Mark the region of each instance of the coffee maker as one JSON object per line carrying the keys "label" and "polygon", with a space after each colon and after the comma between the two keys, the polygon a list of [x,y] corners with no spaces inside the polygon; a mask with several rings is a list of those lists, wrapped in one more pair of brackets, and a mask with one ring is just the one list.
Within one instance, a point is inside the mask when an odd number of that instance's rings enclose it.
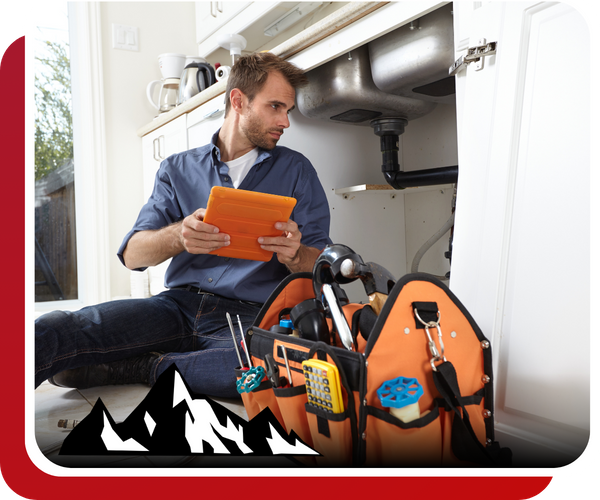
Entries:
{"label": "coffee maker", "polygon": [[[156,80],[149,83],[146,90],[148,99],[152,106],[162,113],[167,112],[174,108],[177,104],[180,80],[180,77],[186,63],[186,54],[166,53],[158,56],[159,66],[163,78],[160,80]],[[157,86],[159,87],[158,100],[154,99],[154,91]]]}

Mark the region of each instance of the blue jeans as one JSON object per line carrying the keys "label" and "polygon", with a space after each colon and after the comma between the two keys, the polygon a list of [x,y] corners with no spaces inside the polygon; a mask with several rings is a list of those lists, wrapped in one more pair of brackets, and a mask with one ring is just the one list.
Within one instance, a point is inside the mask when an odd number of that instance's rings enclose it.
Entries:
{"label": "blue jeans", "polygon": [[[36,388],[45,380],[61,371],[88,365],[111,362],[154,351],[165,353],[154,362],[150,372],[150,384],[153,385],[162,372],[174,362],[194,393],[220,397],[238,397],[234,369],[239,363],[225,312],[230,312],[239,347],[241,338],[237,318],[239,314],[245,332],[260,310],[260,306],[215,295],[200,294],[182,289],[172,289],[150,298],[113,301],[71,312],[56,311],[46,314],[35,320],[35,382]],[[240,347],[241,358],[246,362],[244,354]]]}

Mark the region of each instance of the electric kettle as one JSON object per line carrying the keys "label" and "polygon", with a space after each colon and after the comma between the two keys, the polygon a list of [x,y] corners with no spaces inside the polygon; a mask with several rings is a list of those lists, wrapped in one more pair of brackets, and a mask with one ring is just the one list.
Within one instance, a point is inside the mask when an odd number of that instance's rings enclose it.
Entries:
{"label": "electric kettle", "polygon": [[177,102],[178,105],[204,90],[216,82],[215,73],[213,67],[207,63],[189,63],[184,69],[180,78],[179,90]]}

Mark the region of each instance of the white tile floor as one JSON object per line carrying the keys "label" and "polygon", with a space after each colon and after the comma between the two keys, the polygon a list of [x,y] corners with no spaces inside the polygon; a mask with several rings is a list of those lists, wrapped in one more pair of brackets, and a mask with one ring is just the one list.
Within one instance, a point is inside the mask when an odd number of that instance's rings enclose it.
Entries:
{"label": "white tile floor", "polygon": [[[158,457],[154,456],[116,457],[68,457],[59,455],[60,447],[69,431],[58,427],[58,421],[62,419],[83,420],[89,413],[99,397],[116,422],[123,421],[137,406],[144,398],[150,390],[149,386],[135,385],[99,387],[84,390],[66,389],[53,386],[46,381],[35,390],[35,427],[36,439],[41,451],[51,462],[64,467],[108,467],[112,468],[129,467],[201,467],[206,463],[207,457]],[[235,466],[260,467],[277,467],[291,465],[285,459],[265,457],[236,457]],[[242,403],[236,400],[211,398],[246,420],[247,415]],[[225,457],[211,457],[211,464],[223,463],[223,467],[229,467],[233,458]]]}

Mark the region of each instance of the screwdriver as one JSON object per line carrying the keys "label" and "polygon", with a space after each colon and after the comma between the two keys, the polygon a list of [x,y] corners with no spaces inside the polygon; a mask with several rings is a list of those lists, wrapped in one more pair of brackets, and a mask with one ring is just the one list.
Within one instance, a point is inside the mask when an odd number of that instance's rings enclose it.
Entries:
{"label": "screwdriver", "polygon": [[247,347],[247,346],[243,329],[239,315],[237,315],[237,317],[238,323],[242,338],[242,345],[246,354],[248,362],[250,369],[253,366],[250,357],[249,351]]}
{"label": "screwdriver", "polygon": [[233,326],[230,315],[227,311],[226,315],[229,326],[232,334],[233,340],[234,345],[236,352],[240,365],[241,368],[244,369],[244,365],[238,348],[235,334]]}
{"label": "screwdriver", "polygon": [[286,347],[283,345],[281,345],[285,362],[288,380],[291,387],[293,387],[293,382],[291,376],[290,368],[287,356]]}

